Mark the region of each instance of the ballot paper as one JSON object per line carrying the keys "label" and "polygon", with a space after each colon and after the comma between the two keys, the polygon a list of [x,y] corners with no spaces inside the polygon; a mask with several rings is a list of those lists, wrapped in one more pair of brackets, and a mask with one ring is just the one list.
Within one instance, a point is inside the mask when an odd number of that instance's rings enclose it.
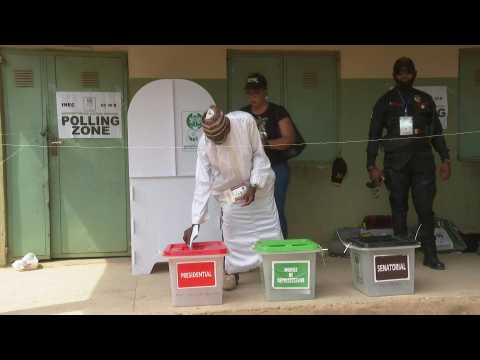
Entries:
{"label": "ballot paper", "polygon": [[199,225],[194,225],[192,229],[192,232],[189,243],[189,247],[192,248],[193,242],[195,240],[198,238],[199,230]]}
{"label": "ballot paper", "polygon": [[225,191],[226,198],[227,200],[230,204],[237,203],[241,200],[242,200],[248,190],[248,187],[244,185],[239,185]]}

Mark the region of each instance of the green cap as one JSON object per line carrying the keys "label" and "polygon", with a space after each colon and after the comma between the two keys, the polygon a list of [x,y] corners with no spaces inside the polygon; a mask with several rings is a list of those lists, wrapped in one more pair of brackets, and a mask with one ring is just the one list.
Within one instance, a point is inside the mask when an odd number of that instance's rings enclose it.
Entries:
{"label": "green cap", "polygon": [[290,240],[261,240],[256,242],[254,249],[257,253],[263,254],[282,253],[311,252],[317,252],[321,250],[320,245],[310,240],[306,239],[292,239]]}

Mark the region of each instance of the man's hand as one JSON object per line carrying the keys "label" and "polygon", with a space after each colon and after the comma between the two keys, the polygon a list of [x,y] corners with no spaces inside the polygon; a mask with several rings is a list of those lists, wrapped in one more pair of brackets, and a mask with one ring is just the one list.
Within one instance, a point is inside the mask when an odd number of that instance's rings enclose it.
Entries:
{"label": "man's hand", "polygon": [[241,206],[244,207],[249,205],[255,200],[256,188],[257,187],[249,186],[248,186],[248,189],[242,200],[244,201],[244,204]]}
{"label": "man's hand", "polygon": [[451,174],[451,167],[450,162],[451,161],[447,160],[440,165],[439,172],[440,176],[443,181],[447,181],[450,178]]}
{"label": "man's hand", "polygon": [[380,184],[382,183],[384,179],[384,175],[382,170],[379,169],[375,166],[374,166],[368,169],[370,180],[371,180],[376,183]]}
{"label": "man's hand", "polygon": [[190,238],[193,230],[193,226],[195,225],[192,225],[192,226],[188,228],[184,231],[183,240],[188,246],[189,244]]}

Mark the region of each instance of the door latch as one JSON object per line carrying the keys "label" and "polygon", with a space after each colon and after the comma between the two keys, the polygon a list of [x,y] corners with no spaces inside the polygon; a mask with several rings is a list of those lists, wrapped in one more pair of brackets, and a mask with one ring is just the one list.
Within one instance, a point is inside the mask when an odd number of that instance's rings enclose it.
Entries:
{"label": "door latch", "polygon": [[51,137],[48,142],[50,153],[53,156],[57,156],[58,154],[58,147],[63,144],[63,141],[59,139],[56,137]]}

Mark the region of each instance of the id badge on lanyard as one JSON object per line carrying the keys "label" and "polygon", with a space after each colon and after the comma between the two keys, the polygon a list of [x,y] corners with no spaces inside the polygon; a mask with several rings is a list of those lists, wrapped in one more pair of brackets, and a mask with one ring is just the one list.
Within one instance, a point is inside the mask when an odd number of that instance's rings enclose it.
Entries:
{"label": "id badge on lanyard", "polygon": [[400,129],[400,135],[403,136],[409,135],[413,135],[413,117],[411,116],[402,116],[398,119],[400,119],[399,123]]}
{"label": "id badge on lanyard", "polygon": [[413,118],[412,116],[408,116],[407,108],[407,104],[399,90],[398,92],[402,100],[402,102],[404,106],[405,115],[404,116],[400,116],[399,120],[400,136],[405,136],[412,135],[414,134],[413,125]]}

